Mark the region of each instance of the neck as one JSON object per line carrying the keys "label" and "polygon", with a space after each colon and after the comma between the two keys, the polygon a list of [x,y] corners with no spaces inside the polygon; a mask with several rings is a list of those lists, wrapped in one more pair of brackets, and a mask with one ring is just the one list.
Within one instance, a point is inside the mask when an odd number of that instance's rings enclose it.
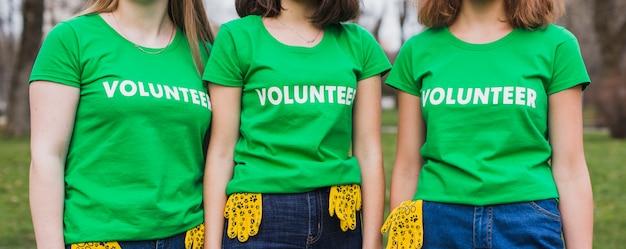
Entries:
{"label": "neck", "polygon": [[264,18],[264,24],[266,28],[275,39],[284,44],[292,46],[312,47],[318,44],[321,40],[323,36],[323,27],[310,21],[311,17],[315,9],[315,5],[309,0],[281,0],[282,9],[279,15],[275,17]]}
{"label": "neck", "polygon": [[116,10],[111,13],[116,17],[117,25],[130,35],[133,36],[129,38],[139,38],[143,37],[147,40],[157,38],[164,35],[169,36],[173,28],[173,23],[167,14],[168,4],[168,0],[141,1],[121,0]]}
{"label": "neck", "polygon": [[283,22],[288,23],[292,23],[301,24],[310,23],[310,17],[313,13],[315,7],[311,1],[299,0],[282,0],[281,3],[282,10],[277,18],[280,18]]}
{"label": "neck", "polygon": [[504,4],[503,0],[462,0],[461,10],[457,18],[449,28],[452,33],[462,40],[474,43],[485,43],[494,41],[508,34],[513,28],[509,23],[504,8]]}

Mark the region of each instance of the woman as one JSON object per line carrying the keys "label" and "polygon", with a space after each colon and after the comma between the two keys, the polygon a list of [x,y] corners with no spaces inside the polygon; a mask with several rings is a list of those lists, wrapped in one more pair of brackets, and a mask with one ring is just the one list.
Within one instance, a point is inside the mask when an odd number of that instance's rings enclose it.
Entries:
{"label": "woman", "polygon": [[[391,228],[390,243],[403,248],[418,248],[423,227],[423,248],[528,248],[592,248],[593,204],[590,180],[583,152],[581,110],[581,92],[590,82],[575,37],[568,31],[551,23],[557,18],[563,7],[562,1],[462,0],[419,0],[418,5],[419,21],[430,29],[406,41],[387,80],[388,84],[398,89],[399,107],[398,148],[392,176],[390,207],[396,207],[383,230]],[[411,236],[413,243],[403,241],[400,233]],[[400,220],[402,216],[414,217],[407,224]],[[393,228],[412,227],[408,232]]]}
{"label": "woman", "polygon": [[[379,229],[382,223],[384,196],[384,181],[380,143],[380,106],[381,76],[391,67],[381,48],[369,33],[355,24],[340,23],[355,17],[359,9],[359,0],[236,0],[237,13],[243,18],[222,25],[203,78],[208,81],[214,112],[206,170],[205,200],[208,248],[238,248],[380,248],[382,244]],[[363,225],[361,229],[361,189],[363,198]]]}
{"label": "woman", "polygon": [[36,59],[30,80],[31,117],[32,121],[30,189],[31,210],[38,248],[138,248],[166,244],[171,248],[201,248],[203,213],[202,203],[203,153],[203,139],[210,123],[211,108],[206,90],[201,77],[212,39],[202,1],[172,0],[141,1],[137,0],[90,0],[85,11],[76,17],[59,24],[48,34]]}

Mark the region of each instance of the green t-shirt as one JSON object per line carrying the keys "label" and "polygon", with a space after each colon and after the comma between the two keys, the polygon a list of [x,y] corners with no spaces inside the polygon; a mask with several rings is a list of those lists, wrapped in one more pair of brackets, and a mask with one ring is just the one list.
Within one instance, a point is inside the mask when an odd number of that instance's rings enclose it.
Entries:
{"label": "green t-shirt", "polygon": [[502,39],[486,44],[470,44],[457,39],[447,28],[429,29],[407,41],[403,46],[386,83],[402,91],[420,97],[426,126],[426,139],[420,151],[425,163],[420,174],[415,198],[431,201],[475,205],[485,205],[537,200],[558,197],[549,162],[552,153],[548,138],[548,96],[580,84],[587,85],[589,80],[575,37],[562,27],[551,25],[545,28],[534,31],[516,29]]}
{"label": "green t-shirt", "polygon": [[373,36],[356,24],[333,25],[325,27],[324,36],[318,45],[311,48],[284,45],[273,38],[263,25],[261,16],[251,15],[222,25],[215,42],[215,46],[202,79],[221,85],[242,88],[240,138],[236,146],[234,158],[235,162],[234,175],[227,187],[227,194],[239,192],[266,193],[302,193],[316,188],[341,184],[361,183],[359,163],[350,153],[352,134],[352,112],[358,81],[387,72],[391,65]]}
{"label": "green t-shirt", "polygon": [[203,140],[210,122],[211,108],[206,88],[197,72],[184,34],[179,30],[166,50],[158,54],[149,54],[142,52],[112,29],[99,15],[85,15],[63,22],[51,30],[44,42],[34,65],[30,81],[44,80],[80,88],[80,98],[65,167],[65,195],[64,234],[66,243],[94,241],[142,240],[162,238],[183,232],[203,222],[202,189],[204,161]]}

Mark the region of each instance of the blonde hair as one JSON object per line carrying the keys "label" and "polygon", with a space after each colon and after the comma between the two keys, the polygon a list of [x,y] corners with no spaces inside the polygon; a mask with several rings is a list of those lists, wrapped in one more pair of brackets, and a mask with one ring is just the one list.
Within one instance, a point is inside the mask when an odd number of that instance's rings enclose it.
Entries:
{"label": "blonde hair", "polygon": [[[507,21],[515,28],[522,28],[532,30],[549,24],[556,21],[564,12],[564,5],[563,0],[504,0],[504,6],[507,17]],[[418,21],[422,24],[428,27],[438,27],[450,25],[455,21],[460,11],[462,0],[417,0],[418,12]]]}
{"label": "blonde hair", "polygon": [[[208,54],[209,50],[205,42],[213,43],[214,39],[202,0],[169,0],[169,4],[167,13],[173,22],[175,26],[181,29],[185,33],[190,47],[193,60],[199,74],[202,75],[204,70],[204,66],[200,50],[201,48]],[[111,12],[117,9],[119,0],[88,0],[86,8],[77,15],[81,15]]]}

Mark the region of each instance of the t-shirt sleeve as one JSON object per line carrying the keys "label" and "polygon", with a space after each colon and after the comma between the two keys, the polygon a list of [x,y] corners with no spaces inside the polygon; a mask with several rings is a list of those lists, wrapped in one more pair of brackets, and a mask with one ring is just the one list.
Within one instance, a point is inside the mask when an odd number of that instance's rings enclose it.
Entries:
{"label": "t-shirt sleeve", "polygon": [[386,84],[401,91],[411,94],[411,95],[420,96],[421,84],[414,76],[414,72],[413,67],[415,66],[413,60],[414,58],[413,53],[413,49],[414,45],[411,38],[401,47],[398,55],[388,76],[386,80]]}
{"label": "t-shirt sleeve", "polygon": [[221,85],[235,87],[243,87],[243,74],[240,65],[235,42],[233,38],[233,35],[228,26],[223,25],[216,37],[212,50],[203,75],[202,79],[206,81]]}
{"label": "t-shirt sleeve", "polygon": [[363,52],[363,66],[361,74],[358,76],[358,80],[362,80],[379,74],[382,75],[386,74],[391,68],[391,65],[383,49],[382,48],[373,36],[373,35],[363,28],[359,28],[362,34]]}
{"label": "t-shirt sleeve", "polygon": [[48,34],[43,42],[33,66],[29,82],[38,81],[40,80],[53,82],[75,87],[80,87],[81,81],[81,68],[79,58],[79,51],[78,38],[71,25],[64,23],[58,23]]}
{"label": "t-shirt sleeve", "polygon": [[563,28],[563,39],[556,47],[552,78],[547,88],[547,93],[552,94],[575,86],[581,84],[583,85],[583,89],[589,85],[590,81],[580,50],[578,42],[575,36],[570,32]]}

